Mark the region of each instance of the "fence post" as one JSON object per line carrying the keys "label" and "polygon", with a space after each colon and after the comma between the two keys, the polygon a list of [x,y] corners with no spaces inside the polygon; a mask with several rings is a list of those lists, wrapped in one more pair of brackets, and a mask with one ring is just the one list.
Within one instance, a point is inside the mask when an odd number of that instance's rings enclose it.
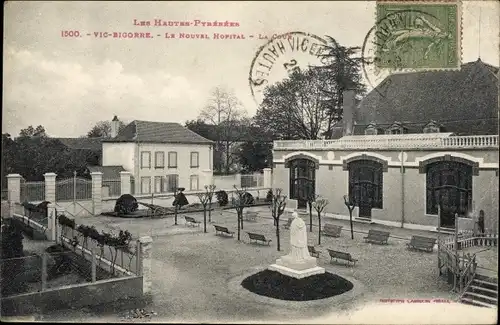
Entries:
{"label": "fence post", "polygon": [[236,173],[238,174],[235,174],[235,185],[239,188],[243,187],[242,186],[242,182],[241,184],[242,180],[241,179],[242,177],[240,173]]}
{"label": "fence post", "polygon": [[152,245],[152,238],[149,236],[144,236],[139,239],[140,245],[140,250],[138,250],[141,263],[140,267],[140,274],[143,278],[143,294],[151,293],[152,281],[152,272],[151,268],[152,260],[152,251],[151,253]]}
{"label": "fence post", "polygon": [[42,287],[42,291],[45,291],[47,288],[47,253],[43,253],[42,256],[42,272],[41,277]]}
{"label": "fence post", "polygon": [[51,203],[48,206],[47,224],[49,240],[52,241],[56,241],[56,208],[55,204]]}
{"label": "fence post", "polygon": [[121,171],[120,174],[120,195],[129,194],[131,194],[131,173],[127,171]]}
{"label": "fence post", "polygon": [[92,254],[91,268],[92,282],[96,282],[96,263],[97,263],[96,259],[96,255],[94,249],[91,250]]}
{"label": "fence post", "polygon": [[45,179],[45,201],[48,201],[54,203],[56,202],[56,180],[57,174],[53,173],[46,173],[43,175]]}
{"label": "fence post", "polygon": [[22,176],[19,174],[9,174],[7,175],[8,197],[8,201],[14,203],[20,203],[21,201],[21,180]]}
{"label": "fence post", "polygon": [[92,193],[93,211],[93,215],[96,216],[101,214],[102,210],[102,172],[91,172],[92,182]]}
{"label": "fence post", "polygon": [[263,187],[266,188],[272,188],[272,169],[270,168],[264,168],[263,171]]}

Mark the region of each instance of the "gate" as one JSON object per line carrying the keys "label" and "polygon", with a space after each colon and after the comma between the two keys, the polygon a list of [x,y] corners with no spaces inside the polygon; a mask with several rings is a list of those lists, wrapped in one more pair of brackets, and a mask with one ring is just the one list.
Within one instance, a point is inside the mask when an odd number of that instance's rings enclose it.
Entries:
{"label": "gate", "polygon": [[45,181],[32,181],[28,182],[23,178],[21,178],[20,185],[20,202],[41,202],[45,200]]}
{"label": "gate", "polygon": [[[56,205],[60,207],[65,208],[65,212],[73,217],[75,217],[83,212],[87,212],[91,215],[93,215],[93,211],[88,210],[80,201],[85,200],[92,200],[92,180],[79,177],[78,178],[75,170],[73,177],[56,181],[56,194],[55,192],[56,200]],[[66,208],[57,202],[69,202],[69,205],[66,205]],[[73,207],[75,213],[74,214],[68,211],[68,207]]]}

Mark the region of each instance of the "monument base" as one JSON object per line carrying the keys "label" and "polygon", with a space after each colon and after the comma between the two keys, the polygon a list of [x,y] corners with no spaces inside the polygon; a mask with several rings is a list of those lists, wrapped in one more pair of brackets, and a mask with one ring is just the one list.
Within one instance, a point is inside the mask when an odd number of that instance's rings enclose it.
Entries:
{"label": "monument base", "polygon": [[303,259],[299,260],[289,255],[285,255],[278,259],[277,259],[275,264],[290,268],[299,271],[313,268],[317,266],[317,259],[313,257],[309,256]]}
{"label": "monument base", "polygon": [[305,278],[314,275],[321,274],[325,273],[325,269],[321,267],[316,266],[312,268],[301,270],[296,270],[282,265],[274,264],[273,264],[268,267],[269,270],[276,271],[284,275],[299,279]]}

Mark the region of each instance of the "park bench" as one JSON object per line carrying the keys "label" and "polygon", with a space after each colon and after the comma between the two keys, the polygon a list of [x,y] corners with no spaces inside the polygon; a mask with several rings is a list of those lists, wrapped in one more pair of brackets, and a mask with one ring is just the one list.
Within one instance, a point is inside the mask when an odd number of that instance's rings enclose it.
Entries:
{"label": "park bench", "polygon": [[257,242],[267,243],[269,245],[272,240],[267,240],[264,235],[247,232],[247,233],[249,236],[251,242],[253,240]]}
{"label": "park bench", "polygon": [[369,236],[365,237],[364,236],[365,242],[372,242],[382,244],[388,244],[388,239],[390,235],[390,233],[385,231],[380,231],[371,229],[370,231],[369,229],[368,235]]}
{"label": "park bench", "polygon": [[227,227],[217,226],[219,225],[214,225],[216,231],[216,235],[220,234],[221,235],[227,235],[234,236],[234,232],[233,231],[229,231]]}
{"label": "park bench", "polygon": [[331,258],[331,261],[339,259],[347,261],[348,265],[352,262],[354,266],[357,260],[357,259],[352,258],[351,254],[349,253],[337,251],[329,249],[328,250],[329,254]]}
{"label": "park bench", "polygon": [[328,224],[325,224],[323,229],[322,232],[323,235],[334,237],[339,237],[342,229],[344,227],[326,223]]}
{"label": "park bench", "polygon": [[407,247],[410,249],[424,250],[425,251],[432,252],[435,244],[436,240],[435,238],[424,237],[420,236],[412,236],[410,243],[407,243]]}
{"label": "park bench", "polygon": [[256,222],[256,221],[258,214],[257,212],[249,211],[248,210],[245,214],[245,220],[248,221]]}
{"label": "park bench", "polygon": [[291,218],[288,218],[287,224],[284,225],[285,230],[286,229],[289,229],[291,225],[292,221],[293,223],[294,217],[289,217]]}
{"label": "park bench", "polygon": [[311,256],[314,257],[319,258],[319,256],[320,252],[315,250],[315,247],[313,246],[308,245],[308,249]]}
{"label": "park bench", "polygon": [[200,226],[201,222],[196,220],[193,218],[188,216],[184,216],[186,223],[187,226]]}

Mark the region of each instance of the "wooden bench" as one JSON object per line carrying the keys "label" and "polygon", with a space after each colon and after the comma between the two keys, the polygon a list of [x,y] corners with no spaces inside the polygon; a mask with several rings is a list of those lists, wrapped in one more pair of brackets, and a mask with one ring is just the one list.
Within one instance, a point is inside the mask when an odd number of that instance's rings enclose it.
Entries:
{"label": "wooden bench", "polygon": [[323,229],[322,232],[323,235],[334,237],[339,237],[343,226],[339,226],[326,223],[328,224],[325,224]]}
{"label": "wooden bench", "polygon": [[308,244],[308,249],[311,256],[314,257],[319,258],[319,256],[320,252],[315,250],[315,247],[313,246],[309,246]]}
{"label": "wooden bench", "polygon": [[258,220],[256,220],[258,216],[258,213],[256,212],[251,211],[247,211],[245,214],[245,220],[248,221],[256,222]]}
{"label": "wooden bench", "polygon": [[227,227],[217,226],[219,225],[214,225],[216,231],[216,235],[220,234],[221,235],[227,235],[234,236],[234,232],[233,231],[229,231]]}
{"label": "wooden bench", "polygon": [[357,260],[357,259],[352,258],[351,254],[349,253],[337,251],[329,249],[328,250],[329,254],[331,258],[331,261],[339,259],[347,261],[348,266],[352,262],[354,266]]}
{"label": "wooden bench", "polygon": [[273,240],[267,240],[264,235],[247,232],[248,236],[249,234],[250,242],[253,240],[257,242],[267,243],[267,245],[270,245],[270,242]]}
{"label": "wooden bench", "polygon": [[289,229],[291,225],[292,221],[293,223],[294,217],[291,217],[289,218],[288,219],[287,225],[286,223],[284,226],[285,229]]}
{"label": "wooden bench", "polygon": [[371,230],[369,230],[368,235],[369,236],[365,237],[364,236],[365,242],[372,242],[382,244],[388,244],[388,239],[390,235],[390,233],[385,231]]}
{"label": "wooden bench", "polygon": [[187,226],[197,226],[199,227],[201,223],[201,222],[196,220],[193,218],[188,216],[184,216],[186,223]]}
{"label": "wooden bench", "polygon": [[410,249],[422,250],[426,251],[431,252],[433,251],[436,240],[435,238],[424,237],[420,236],[412,236],[410,243],[407,243],[407,248]]}

